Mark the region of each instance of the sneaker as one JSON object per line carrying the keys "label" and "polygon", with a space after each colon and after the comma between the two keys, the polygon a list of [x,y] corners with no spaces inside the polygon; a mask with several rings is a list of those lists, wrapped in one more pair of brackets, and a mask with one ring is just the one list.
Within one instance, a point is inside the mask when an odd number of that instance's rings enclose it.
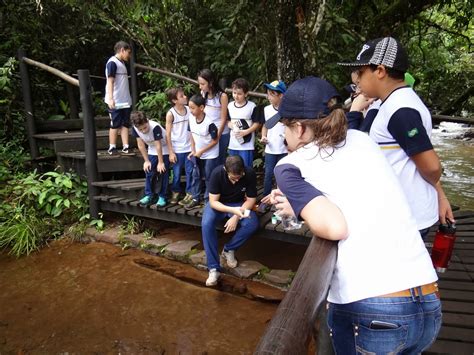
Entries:
{"label": "sneaker", "polygon": [[220,272],[216,269],[213,269],[209,270],[209,275],[206,281],[206,286],[215,286],[217,283],[220,276]]}
{"label": "sneaker", "polygon": [[133,151],[129,150],[131,148],[127,147],[123,147],[120,153],[120,154],[125,155],[135,155]]}
{"label": "sneaker", "polygon": [[110,147],[108,150],[108,154],[112,156],[113,155],[117,155],[118,153],[118,151],[116,147]]}
{"label": "sneaker", "polygon": [[140,205],[145,206],[151,205],[154,201],[152,200],[154,200],[153,196],[147,195],[146,196],[145,196],[139,201]]}
{"label": "sneaker", "polygon": [[199,207],[201,205],[199,201],[192,199],[191,200],[188,204],[184,205],[185,210],[190,210],[194,208]]}
{"label": "sneaker", "polygon": [[257,209],[257,212],[263,214],[265,214],[270,208],[270,206],[268,204],[264,203],[260,203]]}
{"label": "sneaker", "polygon": [[238,263],[237,259],[235,257],[234,250],[227,251],[223,250],[221,255],[224,260],[229,268],[233,268],[237,267]]}
{"label": "sneaker", "polygon": [[180,193],[178,192],[172,192],[172,195],[170,200],[170,204],[177,204],[178,202]]}
{"label": "sneaker", "polygon": [[178,203],[179,205],[184,206],[188,204],[189,204],[192,199],[192,195],[188,193],[187,193],[185,197],[180,201]]}
{"label": "sneaker", "polygon": [[165,198],[160,196],[157,202],[157,206],[159,207],[163,207],[166,206],[167,202],[166,204],[166,200]]}

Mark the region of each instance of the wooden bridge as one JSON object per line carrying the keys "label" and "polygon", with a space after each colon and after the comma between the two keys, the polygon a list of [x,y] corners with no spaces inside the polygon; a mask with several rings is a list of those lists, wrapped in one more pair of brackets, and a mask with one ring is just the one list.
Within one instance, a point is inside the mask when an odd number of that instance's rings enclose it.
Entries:
{"label": "wooden bridge", "polygon": [[[87,69],[78,71],[79,80],[46,65],[27,58],[24,52],[20,51],[19,56],[29,142],[33,160],[39,159],[39,146],[51,149],[63,170],[71,169],[87,178],[91,215],[97,217],[100,211],[111,211],[131,215],[197,226],[201,224],[202,208],[187,210],[178,205],[170,205],[160,208],[155,205],[147,207],[141,206],[138,200],[143,195],[144,181],[142,169],[142,158],[138,152],[131,156],[109,156],[106,152],[108,145],[108,117],[94,117],[92,103],[92,87]],[[305,353],[311,336],[315,336],[314,331],[317,318],[326,295],[336,258],[336,244],[313,236],[306,227],[295,231],[285,231],[279,223],[275,225],[271,223],[271,212],[260,216],[260,236],[287,242],[308,245],[307,251],[300,265],[291,287],[272,320],[256,351],[257,354]],[[455,213],[458,229],[453,259],[448,272],[439,275],[443,310],[443,325],[437,340],[427,353],[432,354],[474,354],[474,211],[459,210]],[[28,69],[27,65],[43,69],[63,79],[71,86],[69,92],[79,85],[83,119],[74,118],[61,121],[42,122],[34,117]],[[322,326],[318,343],[320,354],[332,353],[327,335]],[[136,68],[152,70],[137,63],[132,59],[131,65],[133,99],[136,104]],[[426,246],[430,249],[436,225],[430,232]],[[105,179],[118,173],[122,176],[129,174],[130,178]],[[69,95],[71,108],[77,107],[73,95]],[[135,147],[136,142],[131,138],[131,147]]]}

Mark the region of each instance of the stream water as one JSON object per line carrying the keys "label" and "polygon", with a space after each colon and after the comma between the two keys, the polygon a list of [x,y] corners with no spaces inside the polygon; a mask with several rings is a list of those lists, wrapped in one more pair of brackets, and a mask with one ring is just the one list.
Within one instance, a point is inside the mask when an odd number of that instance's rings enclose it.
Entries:
{"label": "stream water", "polygon": [[474,210],[474,139],[461,138],[467,133],[472,132],[474,128],[469,126],[455,123],[442,122],[439,126],[433,129],[432,138],[433,145],[441,160],[442,165],[444,169],[441,180],[445,191],[452,205],[460,206],[464,210]]}

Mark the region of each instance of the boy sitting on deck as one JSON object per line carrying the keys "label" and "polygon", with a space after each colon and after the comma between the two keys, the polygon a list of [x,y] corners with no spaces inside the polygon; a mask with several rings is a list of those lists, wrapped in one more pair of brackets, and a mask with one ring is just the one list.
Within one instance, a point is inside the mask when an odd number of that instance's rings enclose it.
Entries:
{"label": "boy sitting on deck", "polygon": [[144,112],[140,111],[134,111],[131,115],[131,119],[133,126],[132,135],[136,137],[138,147],[144,159],[143,169],[146,175],[145,184],[145,195],[140,199],[140,204],[146,206],[154,203],[158,194],[159,198],[156,206],[162,207],[166,205],[166,200],[165,200],[167,184],[164,180],[168,180],[167,168],[165,159],[169,162],[165,136],[163,134],[164,131],[160,124],[154,121],[148,120]]}
{"label": "boy sitting on deck", "polygon": [[187,105],[187,98],[182,88],[170,88],[167,92],[168,99],[174,106],[167,112],[166,119],[166,138],[168,145],[170,163],[173,164],[173,179],[171,188],[172,192],[170,203],[174,204],[178,203],[178,199],[181,192],[180,180],[181,176],[181,172],[184,168],[187,182],[185,188],[186,196],[178,204],[185,206],[192,199],[191,186],[191,181],[193,168],[193,164],[187,157],[191,151],[191,135],[189,131],[189,123],[190,111]]}
{"label": "boy sitting on deck", "polygon": [[235,100],[228,104],[228,126],[232,132],[231,133],[228,152],[230,156],[237,155],[241,156],[246,167],[253,167],[255,131],[260,127],[259,117],[258,117],[255,103],[247,100],[249,89],[249,84],[246,79],[238,78],[232,84],[232,95]]}

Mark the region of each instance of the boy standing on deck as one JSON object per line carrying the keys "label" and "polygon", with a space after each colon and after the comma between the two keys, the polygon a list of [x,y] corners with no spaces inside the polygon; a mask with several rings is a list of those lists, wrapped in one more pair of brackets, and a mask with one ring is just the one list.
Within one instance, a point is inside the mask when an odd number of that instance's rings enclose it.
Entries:
{"label": "boy standing on deck", "polygon": [[[381,100],[379,110],[368,130],[370,137],[377,143],[394,170],[399,179],[417,222],[418,228],[423,238],[427,235],[430,227],[439,219],[443,224],[447,219],[455,221],[448,201],[440,184],[441,166],[439,159],[433,148],[430,139],[432,124],[430,112],[415,92],[405,82],[405,74],[408,68],[408,56],[405,50],[395,38],[388,37],[368,41],[362,48],[357,57],[355,62],[337,64],[352,67],[357,76],[358,85],[362,93],[367,97],[375,97]],[[356,100],[352,103],[351,111],[362,112],[367,106],[367,100]]]}
{"label": "boy standing on deck", "polygon": [[[274,169],[279,160],[280,160],[287,155],[287,149],[284,143],[284,126],[282,123],[278,122],[273,128],[269,129],[264,126],[262,128],[262,136],[260,141],[265,145],[265,149],[264,166],[265,166],[263,199],[261,201],[258,208],[258,212],[263,213],[269,208],[270,197],[270,193],[272,189]],[[267,90],[267,99],[271,103],[264,108],[264,115],[266,121],[271,118],[278,112],[278,108],[285,92],[286,92],[286,86],[284,82],[276,80],[272,82],[264,84],[264,86]]]}
{"label": "boy standing on deck", "polygon": [[249,85],[246,79],[238,78],[232,84],[232,95],[235,100],[228,104],[228,126],[232,132],[231,133],[228,152],[230,156],[237,155],[241,156],[246,167],[252,167],[253,165],[255,132],[261,125],[258,117],[255,103],[247,100],[249,89]]}
{"label": "boy standing on deck", "polygon": [[131,48],[129,44],[123,41],[118,41],[114,47],[115,55],[110,58],[106,65],[105,74],[107,81],[105,91],[105,102],[108,106],[109,114],[111,121],[109,133],[109,145],[108,154],[113,155],[118,153],[116,145],[119,130],[120,130],[121,138],[123,144],[122,153],[129,154],[129,133],[131,108],[132,102],[129,89],[128,74],[125,62],[129,61],[131,53]]}
{"label": "boy standing on deck", "polygon": [[199,206],[200,204],[202,189],[202,177],[205,177],[204,199],[207,203],[209,192],[209,183],[212,171],[217,165],[219,154],[218,128],[205,113],[205,99],[199,93],[191,97],[189,101],[189,106],[191,113],[189,121],[189,129],[191,133],[191,152],[188,157],[194,164],[192,179],[192,198],[189,203],[183,206],[188,210]]}
{"label": "boy standing on deck", "polygon": [[191,134],[189,130],[189,122],[190,110],[187,106],[187,99],[182,88],[170,88],[167,92],[168,99],[174,106],[167,112],[166,119],[166,134],[168,145],[170,163],[173,164],[173,180],[171,188],[172,194],[170,202],[172,204],[178,203],[181,188],[180,184],[181,172],[184,168],[186,177],[185,198],[180,202],[180,206],[189,203],[192,197],[191,190],[191,179],[193,168],[192,162],[187,157],[191,151]]}
{"label": "boy standing on deck", "polygon": [[148,120],[144,112],[140,111],[136,111],[131,114],[131,119],[133,126],[132,135],[136,137],[138,147],[144,159],[143,169],[146,175],[145,184],[145,195],[140,199],[140,204],[146,206],[155,203],[157,194],[159,197],[157,205],[162,208],[166,203],[163,199],[166,193],[166,188],[163,192],[163,181],[169,178],[166,173],[165,154],[167,155],[166,140],[161,126],[155,121]]}

